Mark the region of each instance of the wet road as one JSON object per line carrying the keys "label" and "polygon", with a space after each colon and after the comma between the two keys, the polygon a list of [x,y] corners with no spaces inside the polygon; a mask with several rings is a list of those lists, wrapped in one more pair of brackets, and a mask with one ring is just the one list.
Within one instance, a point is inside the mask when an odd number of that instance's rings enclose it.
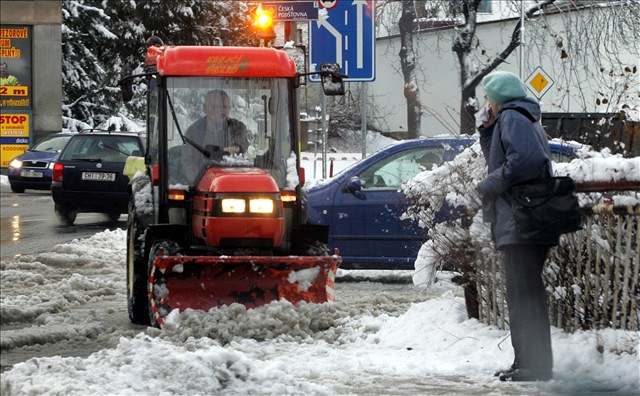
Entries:
{"label": "wet road", "polygon": [[4,259],[25,254],[32,254],[47,251],[54,245],[75,239],[90,236],[105,229],[126,228],[126,215],[121,217],[119,223],[109,223],[105,215],[84,213],[78,215],[74,226],[66,227],[59,224],[55,215],[53,202],[50,193],[46,191],[27,190],[27,192],[20,194],[12,193],[7,186],[2,186],[0,193],[0,257]]}

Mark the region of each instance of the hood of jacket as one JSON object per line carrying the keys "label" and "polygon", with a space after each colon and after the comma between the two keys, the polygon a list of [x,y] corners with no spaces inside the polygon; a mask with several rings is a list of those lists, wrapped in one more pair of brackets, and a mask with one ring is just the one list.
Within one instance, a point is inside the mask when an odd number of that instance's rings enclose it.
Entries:
{"label": "hood of jacket", "polygon": [[524,110],[534,118],[536,122],[540,121],[541,117],[541,111],[539,103],[533,98],[527,97],[528,98],[517,99],[504,103],[500,108],[501,111],[507,109],[514,109],[518,108]]}

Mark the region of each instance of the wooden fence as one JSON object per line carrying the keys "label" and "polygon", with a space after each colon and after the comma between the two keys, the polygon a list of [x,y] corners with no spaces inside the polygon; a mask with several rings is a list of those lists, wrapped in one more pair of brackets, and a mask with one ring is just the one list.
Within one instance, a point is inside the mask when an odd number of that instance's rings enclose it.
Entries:
{"label": "wooden fence", "polygon": [[[567,331],[596,328],[617,328],[638,331],[640,326],[638,322],[640,291],[640,205],[630,206],[614,206],[611,202],[584,208],[585,222],[583,230],[562,236],[559,245],[550,252],[543,275],[548,297],[551,323]],[[475,275],[478,301],[478,312],[480,321],[503,329],[508,327],[508,316],[504,275],[499,254],[476,255]]]}

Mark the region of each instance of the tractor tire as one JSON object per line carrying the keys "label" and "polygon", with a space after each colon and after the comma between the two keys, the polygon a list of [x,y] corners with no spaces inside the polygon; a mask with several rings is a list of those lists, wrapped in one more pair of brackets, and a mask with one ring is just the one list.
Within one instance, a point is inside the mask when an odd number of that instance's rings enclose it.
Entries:
{"label": "tractor tire", "polygon": [[143,325],[149,325],[148,296],[148,270],[143,237],[146,226],[136,214],[134,205],[130,203],[128,216],[127,239],[127,297],[129,318],[132,323]]}
{"label": "tractor tire", "polygon": [[74,223],[78,212],[74,209],[62,206],[63,205],[55,205],[54,209],[60,223],[66,226],[72,226]]}
{"label": "tractor tire", "polygon": [[[173,241],[161,239],[153,242],[149,251],[148,260],[148,265],[149,271],[153,271],[153,262],[157,256],[171,256],[179,254],[180,250],[181,250],[179,244]],[[164,276],[159,270],[155,270],[154,277],[155,281],[154,286],[147,282],[147,295],[151,297],[156,290],[149,289],[155,286],[160,286],[161,290],[164,283]],[[156,314],[151,299],[148,298],[148,316],[150,324],[154,326],[158,326]],[[159,306],[156,306],[156,311],[163,308]],[[169,313],[165,312],[163,316]]]}

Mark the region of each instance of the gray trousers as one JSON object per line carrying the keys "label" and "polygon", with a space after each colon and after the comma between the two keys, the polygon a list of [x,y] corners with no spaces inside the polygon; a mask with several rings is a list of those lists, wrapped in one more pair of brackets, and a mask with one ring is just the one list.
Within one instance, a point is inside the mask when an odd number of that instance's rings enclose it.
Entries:
{"label": "gray trousers", "polygon": [[542,270],[549,247],[545,246],[533,245],[511,245],[503,248],[506,279],[507,300],[511,338],[515,355],[514,364],[520,368],[547,373],[551,373],[553,364],[548,310],[545,290],[542,279]]}

